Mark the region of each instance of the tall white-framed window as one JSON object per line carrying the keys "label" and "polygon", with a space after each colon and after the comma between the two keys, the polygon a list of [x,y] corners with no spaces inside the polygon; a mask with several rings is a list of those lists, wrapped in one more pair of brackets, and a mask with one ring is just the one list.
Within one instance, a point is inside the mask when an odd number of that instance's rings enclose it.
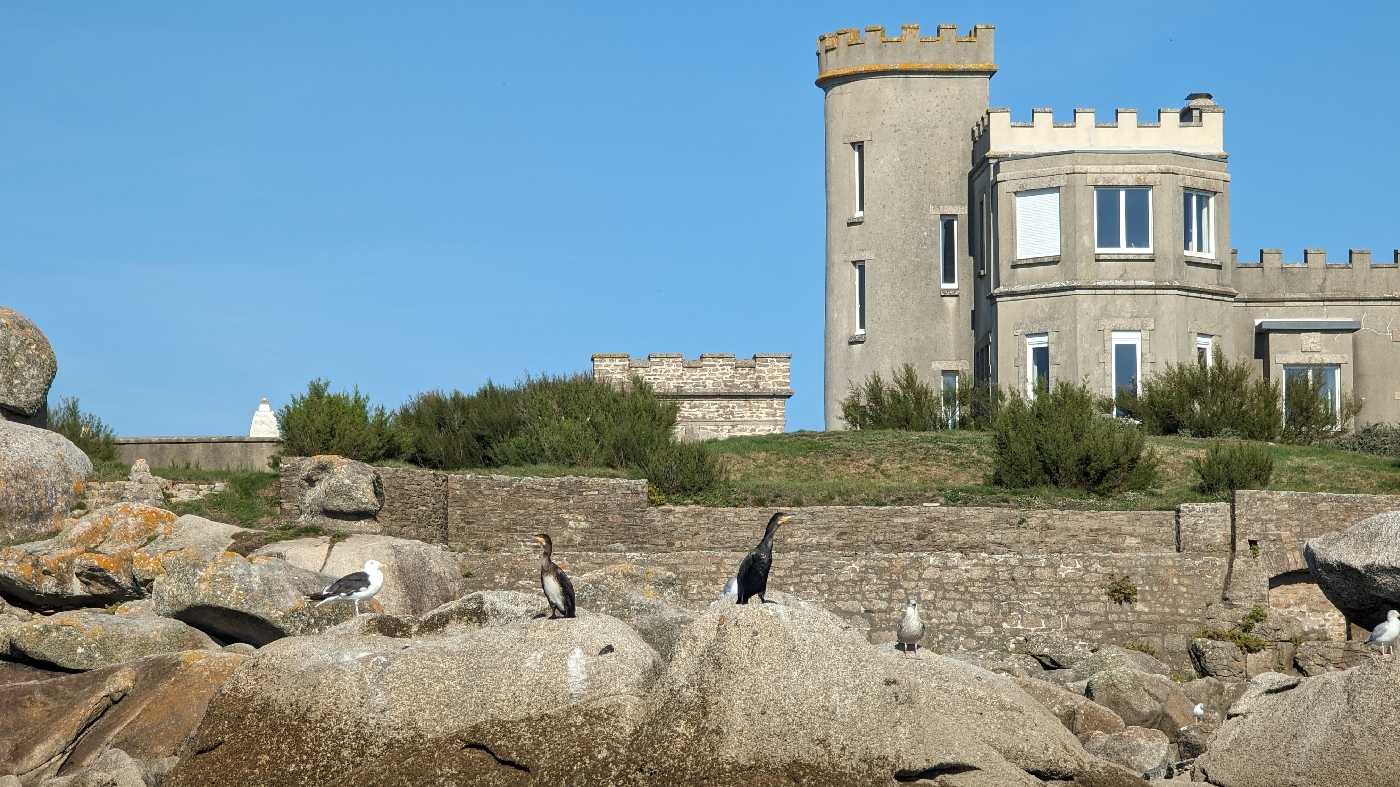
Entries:
{"label": "tall white-framed window", "polygon": [[[1112,331],[1111,338],[1113,351],[1112,360],[1113,391],[1115,400],[1119,394],[1138,396],[1141,377],[1141,331]],[[1124,414],[1115,406],[1115,415]]]}
{"label": "tall white-framed window", "polygon": [[1026,339],[1026,387],[1027,395],[1033,399],[1036,395],[1037,391],[1043,388],[1048,390],[1050,379],[1049,333],[1040,334],[1027,334]]}
{"label": "tall white-framed window", "polygon": [[1214,234],[1213,209],[1214,195],[1208,192],[1184,190],[1183,199],[1184,250],[1187,255],[1214,258],[1213,235]]}
{"label": "tall white-framed window", "polygon": [[1340,417],[1340,365],[1284,365],[1283,394],[1285,405],[1285,419],[1290,415],[1287,411],[1289,386],[1304,382],[1320,385],[1319,397],[1325,401],[1335,420]]}
{"label": "tall white-framed window", "polygon": [[1196,334],[1196,358],[1198,363],[1208,368],[1213,365],[1213,339],[1211,335],[1207,334]]}
{"label": "tall white-framed window", "polygon": [[853,263],[855,271],[855,285],[856,297],[855,302],[856,334],[861,335],[866,334],[867,302],[867,267],[865,261],[857,261]]}
{"label": "tall white-framed window", "polygon": [[960,373],[954,370],[942,370],[941,377],[942,411],[945,421],[946,428],[956,428],[959,415],[957,397]]}
{"label": "tall white-framed window", "polygon": [[940,274],[941,288],[952,289],[958,287],[957,272],[957,216],[943,216],[940,220]]}
{"label": "tall white-framed window", "polygon": [[1060,196],[1058,187],[1020,192],[1015,193],[1016,214],[1017,260],[1060,255]]}
{"label": "tall white-framed window", "polygon": [[854,216],[863,216],[865,207],[865,147],[864,142],[852,142],[853,158],[854,205]]}
{"label": "tall white-framed window", "polygon": [[1152,251],[1152,228],[1151,187],[1097,187],[1095,191],[1095,235],[1097,252],[1114,252],[1147,253]]}

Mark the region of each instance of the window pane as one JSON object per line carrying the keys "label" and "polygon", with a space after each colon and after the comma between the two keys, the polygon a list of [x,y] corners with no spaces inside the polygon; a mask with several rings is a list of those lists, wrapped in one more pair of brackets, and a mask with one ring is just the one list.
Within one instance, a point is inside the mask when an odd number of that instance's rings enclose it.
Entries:
{"label": "window pane", "polygon": [[1124,189],[1125,202],[1126,248],[1139,249],[1151,248],[1150,225],[1150,189]]}
{"label": "window pane", "polygon": [[1109,249],[1120,248],[1120,238],[1119,203],[1121,190],[1115,189],[1096,189],[1096,244],[1098,248]]}
{"label": "window pane", "polygon": [[1016,207],[1017,259],[1023,259],[1060,254],[1060,218],[1058,189],[1046,189],[1016,193]]}
{"label": "window pane", "polygon": [[1114,386],[1115,392],[1126,392],[1131,395],[1137,395],[1137,360],[1138,346],[1134,344],[1114,344]]}
{"label": "window pane", "polygon": [[942,265],[941,280],[943,285],[956,285],[956,218],[944,218],[942,222],[941,240],[942,244]]}
{"label": "window pane", "polygon": [[1184,251],[1197,251],[1195,242],[1194,221],[1195,212],[1193,205],[1196,196],[1190,192],[1183,192],[1183,216],[1184,238]]}
{"label": "window pane", "polygon": [[1048,388],[1049,368],[1049,353],[1048,346],[1032,347],[1032,368],[1034,372],[1035,389]]}
{"label": "window pane", "polygon": [[862,215],[864,208],[864,151],[863,142],[853,143],[855,172],[855,215]]}
{"label": "window pane", "polygon": [[866,267],[864,263],[859,263],[856,265],[857,275],[857,327],[858,331],[863,333],[866,328]]}
{"label": "window pane", "polygon": [[1322,388],[1320,396],[1327,404],[1332,413],[1337,414],[1339,400],[1337,388],[1340,366],[1327,366],[1318,370],[1322,377]]}
{"label": "window pane", "polygon": [[1195,194],[1196,210],[1196,220],[1195,225],[1197,234],[1195,251],[1205,254],[1212,254],[1211,239],[1212,234],[1210,210],[1211,200],[1206,194]]}

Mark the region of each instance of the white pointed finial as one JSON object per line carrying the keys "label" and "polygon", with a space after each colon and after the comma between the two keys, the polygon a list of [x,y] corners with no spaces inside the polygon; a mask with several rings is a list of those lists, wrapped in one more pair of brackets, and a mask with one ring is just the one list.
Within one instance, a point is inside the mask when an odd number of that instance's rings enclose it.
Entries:
{"label": "white pointed finial", "polygon": [[267,398],[263,398],[253,416],[249,433],[249,437],[277,438],[281,436],[276,417],[271,408]]}

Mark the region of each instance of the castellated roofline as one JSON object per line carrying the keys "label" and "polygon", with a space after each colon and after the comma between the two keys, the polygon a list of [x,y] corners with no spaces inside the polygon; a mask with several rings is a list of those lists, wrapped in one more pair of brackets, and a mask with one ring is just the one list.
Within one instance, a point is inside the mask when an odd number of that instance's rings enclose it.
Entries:
{"label": "castellated roofline", "polygon": [[971,73],[989,75],[996,71],[993,53],[993,25],[975,25],[966,37],[957,36],[957,25],[938,25],[936,37],[921,37],[919,24],[904,24],[898,37],[887,37],[882,26],[866,27],[864,32],[851,28],[818,36],[817,53],[819,67],[818,86],[831,79],[888,74],[908,74]]}
{"label": "castellated roofline", "polygon": [[1194,102],[1183,109],[1159,109],[1156,122],[1139,122],[1137,109],[1117,109],[1114,123],[1096,123],[1095,109],[1075,108],[1072,123],[1054,123],[1052,109],[1033,108],[1031,123],[1012,122],[1009,108],[991,108],[973,128],[974,157],[1073,151],[1172,151],[1223,158],[1227,157],[1223,144],[1223,110],[1212,103]]}

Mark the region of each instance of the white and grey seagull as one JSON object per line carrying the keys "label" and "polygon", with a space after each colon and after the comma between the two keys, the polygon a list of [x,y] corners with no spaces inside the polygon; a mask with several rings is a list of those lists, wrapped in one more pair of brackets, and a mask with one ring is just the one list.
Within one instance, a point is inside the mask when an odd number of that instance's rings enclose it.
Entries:
{"label": "white and grey seagull", "polygon": [[357,618],[360,614],[359,601],[370,599],[379,592],[384,583],[384,576],[381,570],[382,564],[372,559],[365,562],[363,570],[346,575],[329,584],[321,592],[309,594],[308,598],[318,602],[317,607],[331,601],[346,600],[354,600]]}
{"label": "white and grey seagull", "polygon": [[1202,718],[1205,714],[1205,711],[1203,703],[1198,703],[1193,707],[1192,713],[1196,724],[1199,725]]}
{"label": "white and grey seagull", "polygon": [[1377,626],[1365,644],[1375,644],[1379,645],[1384,658],[1392,658],[1394,653],[1394,644],[1400,637],[1400,613],[1395,610],[1390,610],[1387,615],[1387,620]]}
{"label": "white and grey seagull", "polygon": [[[922,659],[917,653],[918,643],[925,633],[925,625],[918,613],[916,599],[909,599],[905,610],[897,628],[897,640],[904,648],[906,658]],[[912,648],[913,656],[908,655]]]}

